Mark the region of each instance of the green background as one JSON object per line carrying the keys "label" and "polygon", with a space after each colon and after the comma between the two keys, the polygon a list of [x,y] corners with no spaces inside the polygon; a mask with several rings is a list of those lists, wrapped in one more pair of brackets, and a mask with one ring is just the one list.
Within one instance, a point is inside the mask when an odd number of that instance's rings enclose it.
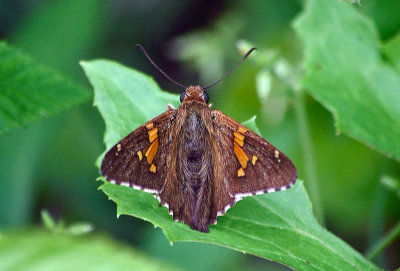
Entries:
{"label": "green background", "polygon": [[[106,150],[103,139],[106,126],[97,108],[93,107],[93,90],[79,62],[102,58],[114,60],[151,76],[162,89],[175,93],[182,91],[157,72],[133,44],[142,43],[155,61],[172,77],[185,85],[194,84],[206,85],[217,79],[239,60],[238,41],[244,40],[259,49],[229,77],[208,91],[214,107],[241,122],[257,115],[256,123],[263,136],[290,157],[296,166],[310,197],[315,214],[322,225],[362,254],[400,220],[399,197],[383,183],[387,176],[393,176],[395,184],[400,174],[400,83],[399,1],[382,0],[362,1],[361,5],[333,0],[317,1],[167,1],[41,1],[0,1],[0,38],[5,41],[0,47],[0,223],[2,231],[0,239],[0,259],[16,259],[22,264],[7,266],[20,270],[58,266],[72,257],[78,262],[68,270],[96,265],[85,258],[103,257],[120,264],[101,266],[105,270],[137,266],[157,270],[161,264],[165,269],[210,270],[257,270],[264,267],[273,270],[288,270],[283,265],[211,244],[175,242],[172,247],[159,228],[155,228],[151,223],[129,216],[116,217],[116,206],[98,187],[102,184],[95,179],[100,175],[94,161]],[[40,213],[44,208],[58,221],[63,220],[67,226],[81,221],[91,223],[95,230],[82,238],[69,236],[65,229],[54,235],[37,229],[42,224]],[[400,264],[400,245],[398,239],[373,261],[382,268],[397,268]],[[98,253],[84,252],[92,246],[99,249]],[[158,114],[149,107],[147,115],[154,116]],[[29,247],[38,247],[36,252],[29,251]],[[55,251],[61,251],[57,259]]]}

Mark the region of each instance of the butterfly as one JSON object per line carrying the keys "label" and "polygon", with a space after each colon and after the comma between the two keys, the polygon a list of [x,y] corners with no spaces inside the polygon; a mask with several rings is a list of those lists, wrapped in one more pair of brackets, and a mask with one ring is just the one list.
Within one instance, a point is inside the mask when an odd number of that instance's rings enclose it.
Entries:
{"label": "butterfly", "polygon": [[142,45],[137,45],[153,65],[170,80],[186,89],[180,95],[181,105],[176,109],[169,105],[167,111],[142,125],[120,141],[106,153],[101,165],[101,174],[111,183],[135,188],[154,194],[162,205],[166,206],[175,221],[180,221],[201,232],[209,232],[209,224],[217,224],[217,218],[222,215],[239,200],[247,196],[289,189],[296,181],[297,171],[292,162],[278,149],[248,128],[219,111],[211,109],[206,89],[222,80],[240,64],[255,48],[249,51],[236,66],[219,80],[206,87],[194,86],[184,87],[165,74],[151,59]]}

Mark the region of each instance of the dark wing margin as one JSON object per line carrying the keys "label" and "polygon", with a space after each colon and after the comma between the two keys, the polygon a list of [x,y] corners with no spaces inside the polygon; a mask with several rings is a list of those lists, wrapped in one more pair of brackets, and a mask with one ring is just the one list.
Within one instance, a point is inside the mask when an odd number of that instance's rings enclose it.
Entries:
{"label": "dark wing margin", "polygon": [[[235,198],[235,202],[247,196],[278,191],[284,190],[290,188],[295,182],[297,178],[297,170],[291,161],[281,151],[249,129],[219,111],[212,111],[213,120],[218,139],[219,151],[223,157],[224,175],[229,187],[230,194]],[[240,138],[243,138],[243,145],[239,146],[248,159],[245,169],[243,168],[234,151],[235,137],[234,132],[238,133]],[[244,175],[238,172],[242,167]]]}
{"label": "dark wing margin", "polygon": [[[169,135],[169,130],[175,118],[176,110],[170,109],[139,127],[120,141],[108,151],[103,159],[101,166],[101,173],[108,181],[112,183],[146,191],[152,193],[159,193],[163,187],[167,171],[166,160],[168,152],[167,149],[173,139]],[[150,162],[146,154],[150,148],[155,152],[154,158]],[[154,142],[155,145],[151,146]]]}

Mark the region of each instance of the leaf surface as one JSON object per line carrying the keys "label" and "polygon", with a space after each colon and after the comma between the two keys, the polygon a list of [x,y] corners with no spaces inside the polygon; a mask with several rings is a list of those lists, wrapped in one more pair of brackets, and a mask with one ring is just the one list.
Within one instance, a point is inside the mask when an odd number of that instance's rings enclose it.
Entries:
{"label": "leaf surface", "polygon": [[0,132],[9,132],[11,129],[26,125],[43,117],[50,116],[68,109],[83,102],[88,101],[91,96],[90,92],[83,87],[65,78],[58,73],[43,65],[36,62],[16,49],[11,47],[4,42],[0,42]]}
{"label": "leaf surface", "polygon": [[377,149],[381,152],[400,160],[400,77],[398,72],[392,64],[384,60],[379,49],[380,43],[375,27],[369,19],[356,11],[354,7],[349,4],[334,0],[321,1],[317,0],[307,0],[305,10],[295,24],[295,28],[303,42],[305,50],[306,74],[302,83],[307,92],[311,95],[332,113],[336,122],[336,128],[338,132],[343,132],[373,148]]}
{"label": "leaf surface", "polygon": [[79,270],[93,271],[106,270],[178,270],[169,265],[151,258],[133,249],[115,242],[104,236],[91,234],[91,235],[76,236],[64,234],[56,234],[36,229],[29,229],[3,233],[0,237],[0,270],[28,271],[45,271],[56,270],[60,271]]}

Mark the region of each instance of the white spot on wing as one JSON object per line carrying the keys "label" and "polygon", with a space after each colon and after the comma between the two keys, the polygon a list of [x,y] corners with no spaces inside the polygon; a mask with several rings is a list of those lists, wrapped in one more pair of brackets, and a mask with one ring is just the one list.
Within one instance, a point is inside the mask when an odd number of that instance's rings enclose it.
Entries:
{"label": "white spot on wing", "polygon": [[237,193],[239,194],[235,194],[235,201],[239,201],[241,199],[245,197],[250,196],[253,194],[251,193]]}
{"label": "white spot on wing", "polygon": [[[266,189],[264,190],[259,190],[252,193],[239,193],[234,195],[235,201],[236,202],[237,202],[245,197],[253,195],[257,195],[269,193],[286,190],[290,188],[294,185],[295,181],[294,181],[285,186],[279,187]],[[221,211],[217,213],[220,215]]]}
{"label": "white spot on wing", "polygon": [[144,192],[151,193],[157,193],[158,191],[154,189],[142,188],[140,189],[144,191]]}

